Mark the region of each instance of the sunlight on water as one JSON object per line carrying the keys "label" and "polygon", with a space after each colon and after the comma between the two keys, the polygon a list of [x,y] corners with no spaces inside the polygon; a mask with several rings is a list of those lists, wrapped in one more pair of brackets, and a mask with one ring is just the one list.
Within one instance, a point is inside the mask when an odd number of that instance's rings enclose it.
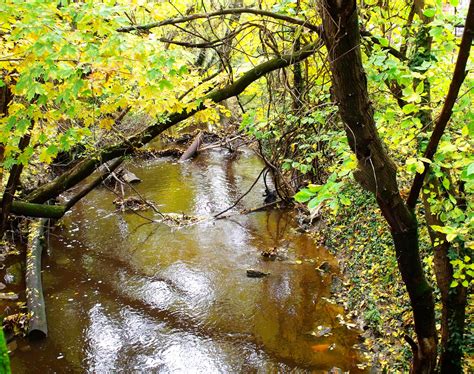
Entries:
{"label": "sunlight on water", "polygon": [[[229,219],[207,222],[180,229],[149,222],[132,213],[115,213],[112,201],[117,197],[109,191],[101,188],[94,191],[67,216],[49,239],[50,245],[45,263],[44,283],[50,334],[47,340],[33,345],[31,352],[16,351],[12,361],[15,373],[83,372],[96,373],[127,372],[190,373],[277,372],[316,372],[334,367],[357,372],[357,354],[353,347],[357,333],[339,324],[336,316],[343,310],[321,298],[329,296],[330,274],[324,275],[315,269],[323,261],[335,262],[325,249],[316,246],[310,237],[297,232],[291,213],[284,211],[273,211],[234,216]],[[247,150],[236,158],[223,151],[212,151],[182,165],[165,159],[126,165],[143,180],[135,187],[146,199],[151,200],[164,212],[209,216],[231,205],[252,184],[262,168],[260,160]],[[259,184],[233,211],[263,205],[263,182]],[[282,261],[264,261],[260,252],[276,247],[284,254]],[[253,279],[245,276],[249,267],[271,273],[267,278]],[[330,335],[318,337],[309,334],[321,325],[330,327]],[[333,347],[325,351],[314,351],[312,345]],[[25,370],[33,356],[36,360],[34,369]],[[141,212],[148,217],[159,218],[151,212]]]}

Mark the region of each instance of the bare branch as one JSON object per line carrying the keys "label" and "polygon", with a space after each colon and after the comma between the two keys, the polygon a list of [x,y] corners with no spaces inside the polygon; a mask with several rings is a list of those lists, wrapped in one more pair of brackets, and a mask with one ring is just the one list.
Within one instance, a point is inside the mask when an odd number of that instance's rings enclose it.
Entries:
{"label": "bare branch", "polygon": [[173,18],[149,24],[124,27],[117,29],[118,32],[144,31],[148,31],[154,28],[169,25],[174,25],[191,21],[198,19],[208,19],[222,15],[239,14],[245,13],[258,15],[268,17],[285,21],[292,24],[296,24],[304,27],[319,34],[322,31],[320,26],[315,25],[306,20],[302,20],[288,16],[268,11],[258,9],[246,8],[231,8],[229,9],[225,9],[213,12],[196,14],[177,18]]}

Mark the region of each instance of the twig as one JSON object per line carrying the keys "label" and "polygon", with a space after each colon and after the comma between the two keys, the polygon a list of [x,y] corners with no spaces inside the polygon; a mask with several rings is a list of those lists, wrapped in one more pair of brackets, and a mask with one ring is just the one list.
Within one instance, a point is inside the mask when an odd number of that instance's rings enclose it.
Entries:
{"label": "twig", "polygon": [[258,207],[249,209],[245,209],[236,213],[218,217],[213,217],[217,220],[230,218],[239,215],[244,215],[253,213],[268,209],[269,208],[284,202],[284,200],[278,200]]}
{"label": "twig", "polygon": [[266,167],[262,169],[258,176],[248,190],[238,198],[234,204],[217,214],[212,217],[216,219],[218,217],[235,207],[254,187],[260,178],[263,173],[266,169]]}

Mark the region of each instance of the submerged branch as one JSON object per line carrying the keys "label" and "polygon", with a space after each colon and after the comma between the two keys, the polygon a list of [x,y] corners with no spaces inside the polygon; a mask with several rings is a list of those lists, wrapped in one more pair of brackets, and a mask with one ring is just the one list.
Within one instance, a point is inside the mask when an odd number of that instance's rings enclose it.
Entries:
{"label": "submerged branch", "polygon": [[233,208],[253,189],[260,178],[266,169],[267,168],[263,168],[256,179],[255,180],[248,190],[244,193],[236,200],[234,204],[233,204],[229,207],[219,213],[214,215],[213,218],[217,219],[220,216]]}
{"label": "submerged branch", "polygon": [[26,262],[26,274],[25,278],[26,284],[26,297],[28,309],[32,315],[29,321],[28,336],[33,339],[41,339],[46,337],[48,333],[47,323],[41,276],[41,256],[43,249],[43,243],[44,229],[48,219],[41,219],[30,224],[30,231],[28,240]]}

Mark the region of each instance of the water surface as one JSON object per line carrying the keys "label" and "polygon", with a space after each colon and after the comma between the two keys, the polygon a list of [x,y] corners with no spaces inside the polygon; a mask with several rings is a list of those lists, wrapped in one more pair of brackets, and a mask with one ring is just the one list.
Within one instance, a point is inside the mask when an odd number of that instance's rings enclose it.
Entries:
{"label": "water surface", "polygon": [[[323,372],[335,367],[357,373],[357,353],[354,349],[357,333],[340,324],[341,309],[327,300],[332,275],[319,273],[317,266],[327,260],[335,269],[335,261],[324,248],[318,247],[307,234],[298,233],[291,212],[277,210],[235,216],[179,229],[148,221],[132,213],[116,213],[112,201],[117,197],[104,187],[92,192],[68,214],[51,234],[43,268],[43,277],[50,336],[42,342],[32,343],[29,351],[16,350],[12,358],[13,373],[139,373]],[[262,167],[261,161],[248,151],[233,156],[224,151],[211,151],[190,162],[179,164],[167,159],[128,164],[127,168],[143,180],[135,187],[144,197],[155,202],[161,211],[206,216],[227,208],[252,184]],[[262,205],[264,185],[260,182],[233,211]],[[286,257],[283,261],[265,261],[260,252],[275,247]],[[267,278],[256,279],[245,277],[249,267],[271,273]],[[160,218],[152,212],[140,212],[150,218]],[[328,336],[317,336],[322,327],[329,332]]]}

